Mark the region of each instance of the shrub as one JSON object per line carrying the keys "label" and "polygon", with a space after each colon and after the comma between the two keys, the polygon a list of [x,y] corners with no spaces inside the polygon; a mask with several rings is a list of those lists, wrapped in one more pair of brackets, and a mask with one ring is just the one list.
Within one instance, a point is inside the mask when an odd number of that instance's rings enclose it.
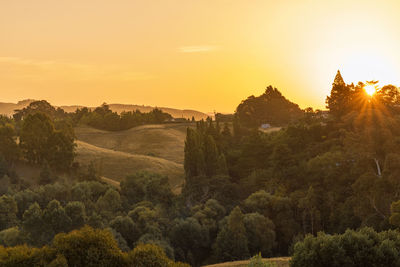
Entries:
{"label": "shrub", "polygon": [[352,230],[348,230],[343,234],[328,235],[320,232],[316,237],[309,235],[302,241],[295,245],[294,252],[291,262],[291,266],[296,267],[301,267],[305,266],[309,267],[352,266],[378,267],[391,266],[400,266],[400,232],[391,230],[378,233],[371,228],[364,228],[357,231]]}

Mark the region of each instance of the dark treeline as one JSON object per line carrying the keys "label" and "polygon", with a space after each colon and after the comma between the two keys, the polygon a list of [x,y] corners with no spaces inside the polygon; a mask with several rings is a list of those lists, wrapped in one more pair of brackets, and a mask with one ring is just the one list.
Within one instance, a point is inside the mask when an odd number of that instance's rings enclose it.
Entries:
{"label": "dark treeline", "polygon": [[52,107],[45,99],[40,101],[35,101],[26,107],[20,110],[16,110],[13,117],[16,122],[22,122],[29,114],[41,113],[45,114],[57,124],[58,122],[65,123],[65,122],[73,126],[81,124],[88,125],[98,129],[113,131],[126,130],[138,126],[148,124],[158,124],[171,121],[173,119],[171,115],[157,108],[147,113],[138,111],[125,111],[118,114],[117,112],[113,112],[105,102],[100,106],[92,110],[88,108],[79,108],[74,112],[68,113],[63,110],[64,109]]}
{"label": "dark treeline", "polygon": [[[400,214],[400,133],[399,92],[395,86],[377,87],[377,92],[372,96],[365,94],[364,83],[346,85],[338,71],[327,100],[328,112],[314,111],[310,108],[303,111],[283,97],[279,91],[270,87],[259,97],[250,97],[239,105],[231,123],[209,120],[197,122],[196,127],[187,129],[184,154],[185,183],[181,195],[174,195],[169,187],[168,178],[157,174],[139,173],[127,176],[118,189],[100,182],[92,168],[70,181],[55,181],[50,177],[45,185],[27,188],[16,184],[17,178],[0,199],[0,209],[3,215],[0,222],[0,244],[7,247],[25,244],[36,247],[49,246],[57,251],[57,242],[52,241],[58,233],[79,229],[85,225],[110,232],[121,250],[128,253],[141,244],[153,244],[162,249],[168,258],[195,266],[210,263],[246,259],[260,252],[263,257],[293,255],[293,266],[398,266]],[[1,141],[12,149],[19,147],[11,130],[12,119],[2,118]],[[261,124],[282,126],[281,130],[267,133],[257,130]],[[54,132],[69,128],[59,126],[56,118],[49,113]],[[34,154],[33,159],[44,159],[52,163],[46,152]],[[69,265],[74,260],[61,253]],[[369,262],[363,258],[377,255]],[[282,114],[270,115],[280,109]],[[6,251],[17,248],[0,248]]]}
{"label": "dark treeline", "polygon": [[148,124],[158,124],[173,120],[170,114],[166,113],[161,110],[156,108],[151,111],[147,113],[143,113],[138,110],[134,111],[122,112],[119,114],[110,110],[108,104],[104,104],[92,111],[86,108],[77,109],[73,116],[73,121],[76,123],[81,123],[86,124],[95,128],[112,131],[125,130],[141,125]]}

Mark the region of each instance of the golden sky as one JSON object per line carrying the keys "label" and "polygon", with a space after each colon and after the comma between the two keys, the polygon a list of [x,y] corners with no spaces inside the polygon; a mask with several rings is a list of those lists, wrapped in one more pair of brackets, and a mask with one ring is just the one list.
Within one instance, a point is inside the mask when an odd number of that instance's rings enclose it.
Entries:
{"label": "golden sky", "polygon": [[261,94],[268,85],[274,85],[288,98],[303,107],[324,108],[325,95],[329,94],[336,71],[340,69],[346,83],[376,79],[382,84],[392,83],[400,86],[400,1],[302,0],[141,0],[0,0],[0,102],[15,102],[26,98],[45,99],[56,105],[77,104],[94,106],[103,103],[127,103],[197,109],[203,111],[232,112],[240,102],[248,96]]}

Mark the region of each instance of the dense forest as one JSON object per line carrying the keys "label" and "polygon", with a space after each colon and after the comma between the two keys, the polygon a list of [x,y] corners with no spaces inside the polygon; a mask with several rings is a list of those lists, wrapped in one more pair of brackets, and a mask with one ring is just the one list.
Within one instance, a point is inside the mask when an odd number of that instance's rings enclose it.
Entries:
{"label": "dense forest", "polygon": [[[184,154],[185,183],[181,195],[172,194],[167,177],[154,173],[140,172],[128,175],[118,188],[101,182],[93,168],[82,169],[74,164],[74,139],[73,126],[80,122],[102,129],[119,130],[146,123],[160,123],[168,120],[169,116],[157,110],[147,114],[139,113],[115,114],[104,105],[93,111],[83,109],[69,115],[42,102],[15,113],[13,118],[2,117],[0,123],[0,181],[2,193],[0,200],[0,263],[6,266],[97,266],[151,266],[143,260],[151,260],[155,266],[184,266],[183,262],[195,266],[211,263],[247,259],[259,253],[264,257],[293,255],[292,266],[399,266],[400,234],[397,229],[400,225],[400,95],[398,89],[390,84],[379,88],[375,82],[346,84],[338,71],[326,101],[328,112],[315,111],[310,108],[303,110],[285,98],[276,88],[270,87],[259,97],[252,96],[240,103],[230,123],[211,119],[196,122],[196,127],[187,129]],[[39,186],[29,186],[14,173],[13,165],[21,160],[42,166]],[[278,131],[266,133],[258,130],[265,123],[281,127]],[[71,180],[60,179],[57,175],[60,171],[71,173]],[[365,86],[374,86],[376,92],[371,96],[366,93]],[[83,255],[82,250],[90,251]]]}

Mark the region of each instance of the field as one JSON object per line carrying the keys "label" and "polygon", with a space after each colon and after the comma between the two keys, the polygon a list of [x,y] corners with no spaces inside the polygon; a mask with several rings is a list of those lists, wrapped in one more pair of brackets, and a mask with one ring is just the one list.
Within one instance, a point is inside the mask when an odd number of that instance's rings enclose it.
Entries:
{"label": "field", "polygon": [[100,130],[84,126],[77,127],[75,131],[77,138],[77,161],[84,165],[86,165],[93,161],[100,175],[109,179],[120,181],[127,175],[143,170],[168,175],[173,192],[179,192],[183,182],[184,171],[183,168],[184,144],[187,127],[191,127],[194,125],[189,123],[184,124],[176,123],[174,124],[148,125],[137,127],[124,131],[113,132]]}
{"label": "field", "polygon": [[[271,267],[288,267],[290,266],[289,263],[290,258],[288,257],[280,257],[282,258],[277,258],[263,259],[264,261],[269,262],[271,263]],[[246,260],[244,261],[227,262],[223,263],[210,265],[204,266],[202,267],[246,267],[249,262],[249,260]]]}

